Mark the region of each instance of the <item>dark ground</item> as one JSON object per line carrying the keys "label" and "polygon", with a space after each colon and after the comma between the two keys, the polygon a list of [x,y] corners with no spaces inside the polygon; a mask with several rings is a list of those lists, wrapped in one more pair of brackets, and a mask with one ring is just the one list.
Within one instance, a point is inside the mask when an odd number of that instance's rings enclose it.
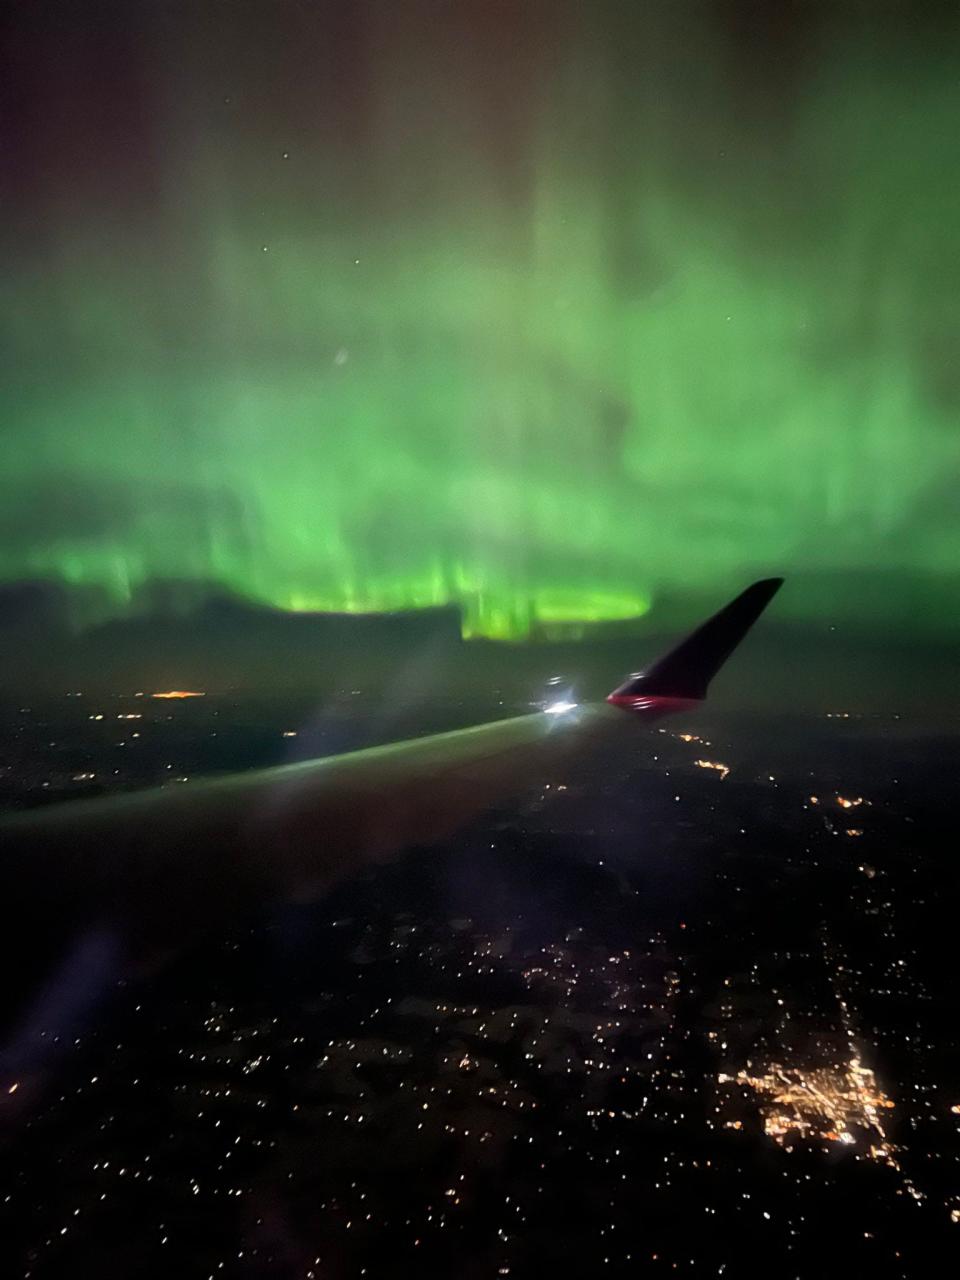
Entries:
{"label": "dark ground", "polygon": [[[954,951],[956,731],[929,732],[894,718],[748,719],[714,713],[638,733],[636,754],[549,779],[522,803],[490,815],[447,845],[408,856],[347,885],[318,906],[287,909],[135,983],[96,980],[83,966],[39,997],[32,1022],[4,1031],[0,1180],[0,1273],[21,1276],[535,1277],[604,1275],[929,1276],[955,1267],[960,1226],[960,1076]],[[526,709],[453,705],[386,719],[348,691],[319,717],[297,703],[67,699],[5,713],[2,803],[7,807],[327,752]]]}

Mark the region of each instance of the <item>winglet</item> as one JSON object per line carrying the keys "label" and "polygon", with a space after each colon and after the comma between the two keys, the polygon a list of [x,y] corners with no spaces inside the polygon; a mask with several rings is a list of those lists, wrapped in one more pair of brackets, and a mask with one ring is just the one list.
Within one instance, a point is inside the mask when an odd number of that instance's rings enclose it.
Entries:
{"label": "winglet", "polygon": [[643,672],[632,676],[607,697],[607,702],[625,709],[658,715],[681,709],[704,700],[710,682],[782,585],[783,578],[771,578],[756,582],[693,632],[672,650]]}

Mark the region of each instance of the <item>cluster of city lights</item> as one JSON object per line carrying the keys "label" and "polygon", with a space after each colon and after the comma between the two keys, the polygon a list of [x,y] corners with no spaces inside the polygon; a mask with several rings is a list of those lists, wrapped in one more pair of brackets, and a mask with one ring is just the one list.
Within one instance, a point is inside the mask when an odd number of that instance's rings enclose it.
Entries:
{"label": "cluster of city lights", "polygon": [[[816,1068],[791,1067],[772,1062],[760,1076],[743,1069],[735,1075],[721,1073],[718,1078],[719,1085],[746,1086],[760,1096],[764,1133],[781,1145],[788,1146],[796,1139],[822,1140],[852,1146],[862,1137],[865,1152],[869,1157],[893,1164],[893,1149],[884,1130],[882,1112],[896,1105],[879,1088],[872,1070],[864,1066],[857,1056],[845,1063]],[[728,1128],[742,1128],[742,1121],[728,1121]]]}

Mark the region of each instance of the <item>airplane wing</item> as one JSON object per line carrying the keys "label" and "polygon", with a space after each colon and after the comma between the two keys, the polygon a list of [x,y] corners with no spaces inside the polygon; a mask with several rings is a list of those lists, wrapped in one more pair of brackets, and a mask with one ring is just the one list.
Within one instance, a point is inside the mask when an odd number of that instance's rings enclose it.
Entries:
{"label": "airplane wing", "polygon": [[265,902],[314,898],[347,875],[404,848],[445,837],[497,800],[524,792],[575,756],[619,735],[627,744],[638,724],[702,701],[710,680],[780,587],[781,578],[757,582],[646,671],[633,676],[599,704],[558,703],[538,713],[349,754],[169,788],[68,803],[11,817],[0,823],[0,852],[7,936],[17,935],[17,964],[46,967],[81,933],[100,928],[121,939],[128,955],[137,959],[178,947],[207,928],[228,926]]}

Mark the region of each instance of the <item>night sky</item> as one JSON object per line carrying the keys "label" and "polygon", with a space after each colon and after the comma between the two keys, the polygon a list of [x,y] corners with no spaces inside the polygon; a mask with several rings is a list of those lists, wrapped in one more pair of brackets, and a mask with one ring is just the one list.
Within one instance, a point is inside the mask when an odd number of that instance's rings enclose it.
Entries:
{"label": "night sky", "polygon": [[676,592],[721,594],[765,573],[792,576],[777,611],[798,624],[857,599],[906,634],[941,635],[960,624],[956,574],[960,388],[960,32],[954,8],[882,3],[570,3],[271,0],[30,1],[6,19],[0,94],[4,186],[1,258],[0,584],[39,579],[64,584],[81,621],[135,613],[151,581],[174,581],[186,596],[215,587],[279,609],[356,612],[457,603],[466,635],[520,639],[540,626],[642,616]]}

